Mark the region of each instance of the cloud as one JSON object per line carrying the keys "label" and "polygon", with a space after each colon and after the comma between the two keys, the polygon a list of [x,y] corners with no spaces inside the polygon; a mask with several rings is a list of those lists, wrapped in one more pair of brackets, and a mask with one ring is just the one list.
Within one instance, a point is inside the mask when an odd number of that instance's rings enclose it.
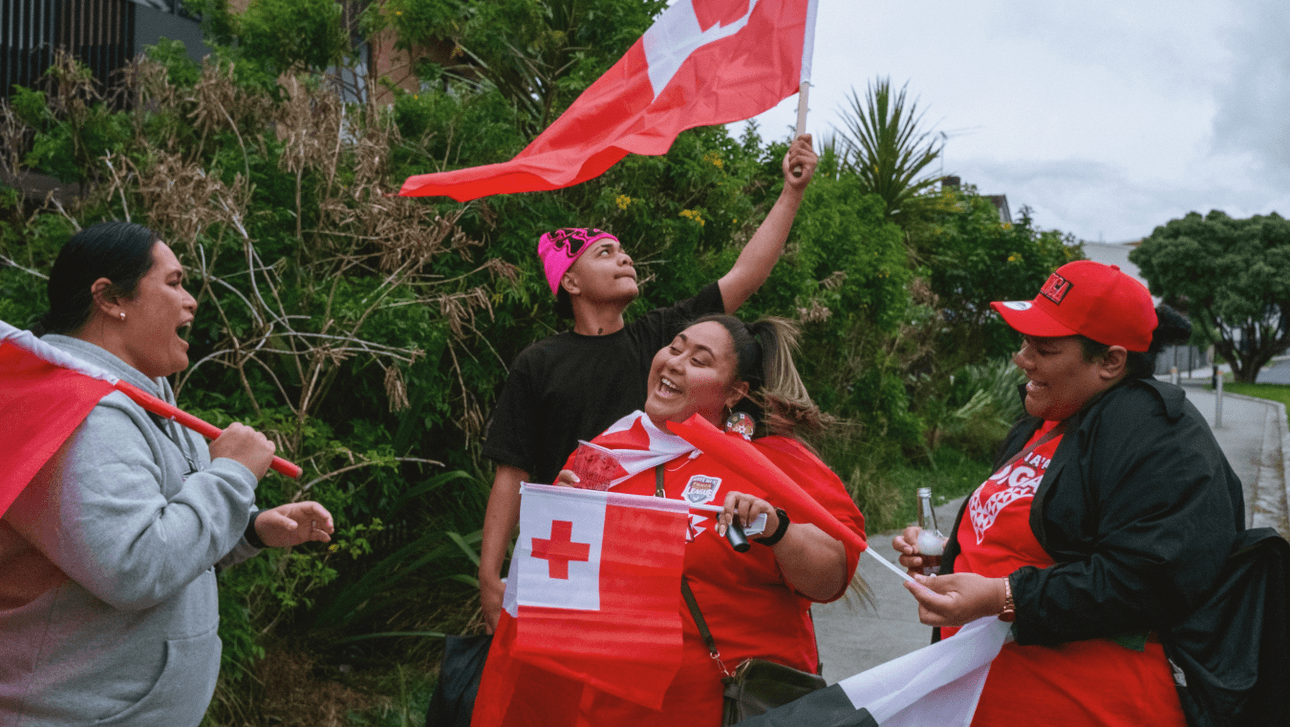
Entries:
{"label": "cloud", "polygon": [[[810,126],[818,140],[826,135],[850,87],[861,91],[875,77],[888,75],[896,85],[906,82],[935,129],[949,133],[942,169],[987,192],[1007,194],[1013,211],[1030,204],[1040,226],[1068,231],[1084,239],[1129,240],[1150,234],[1154,227],[1189,212],[1222,209],[1237,218],[1276,211],[1290,217],[1290,44],[1283,39],[1290,24],[1290,3],[1285,0],[1138,0],[1086,0],[1076,3],[993,0],[954,4],[943,0],[820,0]],[[793,122],[795,97],[762,116],[764,135],[780,138]]]}
{"label": "cloud", "polygon": [[1139,239],[1150,234],[1155,227],[1193,211],[1205,213],[1218,208],[1237,218],[1290,208],[1290,197],[1285,186],[1269,185],[1242,169],[1242,157],[1210,158],[1192,163],[1191,172],[1178,176],[1142,175],[1139,171],[1099,159],[1074,157],[1060,160],[1004,160],[984,158],[966,160],[962,165],[964,182],[976,184],[982,194],[1007,194],[1013,212],[1028,204],[1039,227],[1070,232],[1083,239],[1121,242]]}
{"label": "cloud", "polygon": [[1248,4],[1238,4],[1233,8],[1241,22],[1223,36],[1234,57],[1231,75],[1215,90],[1219,107],[1213,123],[1213,147],[1220,152],[1248,152],[1272,171],[1290,171],[1290,46],[1285,37],[1290,24],[1290,5],[1280,0]]}

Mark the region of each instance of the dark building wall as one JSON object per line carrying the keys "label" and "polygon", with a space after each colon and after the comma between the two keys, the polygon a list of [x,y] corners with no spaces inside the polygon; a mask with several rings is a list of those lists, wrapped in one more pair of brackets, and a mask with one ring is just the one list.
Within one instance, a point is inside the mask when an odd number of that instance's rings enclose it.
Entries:
{"label": "dark building wall", "polygon": [[15,85],[32,87],[51,64],[55,48],[65,49],[90,69],[96,79],[105,86],[110,82],[112,73],[123,67],[133,57],[163,37],[184,41],[190,56],[198,63],[210,50],[203,44],[200,27],[197,21],[174,12],[164,1],[100,0],[0,0],[0,95],[9,98]]}
{"label": "dark building wall", "polygon": [[14,85],[32,86],[50,65],[56,48],[64,48],[90,69],[101,82],[106,82],[111,72],[121,67],[132,54],[128,39],[132,37],[135,5],[127,0],[3,0],[0,4],[0,93],[7,97],[12,94]]}
{"label": "dark building wall", "polygon": [[192,19],[140,4],[135,9],[136,22],[133,43],[133,53],[137,55],[144,51],[145,46],[154,45],[162,38],[183,41],[190,58],[200,64],[203,58],[210,53],[210,49],[202,42],[202,34],[199,23]]}

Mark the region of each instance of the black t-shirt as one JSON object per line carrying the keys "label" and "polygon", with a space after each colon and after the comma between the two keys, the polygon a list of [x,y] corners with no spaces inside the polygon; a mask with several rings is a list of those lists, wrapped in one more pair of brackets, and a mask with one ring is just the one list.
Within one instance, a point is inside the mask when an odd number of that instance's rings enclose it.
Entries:
{"label": "black t-shirt", "polygon": [[611,335],[587,336],[568,331],[541,340],[524,349],[515,359],[492,416],[483,452],[489,459],[527,471],[531,480],[542,483],[552,482],[579,439],[590,440],[623,416],[643,407],[651,360],[690,320],[710,313],[724,313],[724,303],[717,282],[705,286],[696,296],[648,313]]}

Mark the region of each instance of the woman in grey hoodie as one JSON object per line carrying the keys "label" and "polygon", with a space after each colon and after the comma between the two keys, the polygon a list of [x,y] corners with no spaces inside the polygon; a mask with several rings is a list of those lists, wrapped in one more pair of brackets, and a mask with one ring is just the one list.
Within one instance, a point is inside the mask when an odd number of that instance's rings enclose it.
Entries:
{"label": "woman in grey hoodie", "polygon": [[[261,511],[254,506],[254,491],[273,457],[274,444],[254,429],[235,423],[208,446],[199,436],[148,413],[121,393],[107,395],[22,492],[0,520],[0,727],[84,725],[181,726],[199,724],[214,691],[220,660],[215,569],[244,560],[262,548],[330,540],[331,515],[317,502],[294,503]],[[187,367],[187,345],[178,332],[192,322],[197,303],[183,287],[184,270],[171,250],[148,229],[128,223],[103,223],[76,234],[62,249],[49,279],[50,310],[42,321],[44,341],[169,402],[174,397],[165,378]]]}

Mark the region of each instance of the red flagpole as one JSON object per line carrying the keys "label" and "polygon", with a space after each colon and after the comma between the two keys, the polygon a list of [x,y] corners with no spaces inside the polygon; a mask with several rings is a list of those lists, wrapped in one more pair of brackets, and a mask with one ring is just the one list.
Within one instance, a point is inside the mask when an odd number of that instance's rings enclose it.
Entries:
{"label": "red flagpole", "polygon": [[[161,417],[174,421],[185,427],[194,431],[209,439],[215,439],[222,434],[223,430],[164,401],[143,391],[123,380],[118,380],[114,386],[146,410]],[[292,479],[298,479],[302,473],[302,467],[275,455],[269,468]]]}

